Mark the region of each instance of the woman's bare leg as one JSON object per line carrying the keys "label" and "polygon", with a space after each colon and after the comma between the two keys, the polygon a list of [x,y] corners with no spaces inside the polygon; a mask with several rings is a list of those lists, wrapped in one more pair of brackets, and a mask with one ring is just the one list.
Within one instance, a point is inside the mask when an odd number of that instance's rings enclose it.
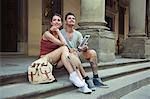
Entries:
{"label": "woman's bare leg", "polygon": [[63,47],[60,47],[57,49],[53,51],[46,55],[46,58],[47,56],[49,60],[52,60],[52,63],[56,63],[61,59],[62,62],[69,73],[73,72],[74,71],[71,65],[67,60],[67,57],[69,54],[68,48],[65,46],[61,46]]}
{"label": "woman's bare leg", "polygon": [[64,65],[60,59],[56,66],[56,68],[60,68],[64,66]]}
{"label": "woman's bare leg", "polygon": [[75,53],[71,53],[71,55],[74,59],[75,60],[74,63],[78,68],[82,76],[83,77],[87,76],[86,75],[85,71],[79,58],[77,53],[73,52]]}
{"label": "woman's bare leg", "polygon": [[78,56],[76,55],[78,54],[71,53],[70,55],[73,59],[73,63],[78,69],[78,71],[77,72],[81,74],[78,76],[82,76],[81,75],[83,76],[79,78],[84,79],[82,78],[86,76],[86,75],[85,71]]}
{"label": "woman's bare leg", "polygon": [[[86,76],[84,68],[82,66],[80,59],[77,59],[74,64],[76,65],[78,69],[77,72],[81,80],[84,79],[82,78]],[[64,65],[63,64],[61,60],[57,63],[57,67],[55,68],[60,68]],[[78,56],[75,55],[75,57],[79,58],[78,57]]]}
{"label": "woman's bare leg", "polygon": [[[73,72],[74,71],[75,71],[71,64],[70,63],[67,59],[68,56],[71,55],[69,52],[68,48],[65,46],[63,46],[61,47],[46,55],[46,57],[49,57],[49,59],[52,59],[52,62],[55,63],[59,61],[61,58],[61,62],[62,62],[69,73],[69,74]],[[77,74],[78,73],[80,79],[83,80],[83,79],[80,72],[78,70]],[[79,66],[78,62],[76,65],[77,66]],[[75,59],[78,61],[79,61],[79,59]]]}
{"label": "woman's bare leg", "polygon": [[67,58],[69,55],[69,51],[67,47],[65,46],[63,46],[50,53],[45,56],[46,58],[50,60],[51,59],[52,59],[52,63],[55,63],[59,61],[61,57],[61,60],[65,67],[69,73],[70,74],[69,78],[72,82],[73,83],[78,87],[82,87],[86,85],[86,83],[84,82],[82,77],[81,74],[78,69],[76,70],[74,70],[74,69],[70,63]]}

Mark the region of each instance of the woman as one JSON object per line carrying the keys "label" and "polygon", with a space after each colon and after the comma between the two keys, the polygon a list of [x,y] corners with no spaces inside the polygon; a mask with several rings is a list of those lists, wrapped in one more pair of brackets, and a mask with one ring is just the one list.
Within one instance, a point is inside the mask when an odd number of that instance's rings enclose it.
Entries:
{"label": "woman", "polygon": [[[69,78],[74,85],[78,87],[79,87],[80,91],[87,94],[87,93],[91,93],[92,92],[87,86],[87,85],[83,79],[78,69],[75,71],[74,69],[68,60],[67,57],[71,55],[68,54],[70,54],[68,49],[66,45],[67,45],[64,38],[59,30],[59,29],[62,25],[62,20],[60,15],[58,14],[54,14],[51,20],[51,26],[49,30],[45,32],[42,36],[41,42],[40,57],[45,57],[49,62],[54,65],[55,67],[57,63],[58,65],[57,66],[62,66],[58,64],[63,63],[62,64],[64,65],[68,72],[70,76]],[[77,70],[79,72],[76,72]]]}

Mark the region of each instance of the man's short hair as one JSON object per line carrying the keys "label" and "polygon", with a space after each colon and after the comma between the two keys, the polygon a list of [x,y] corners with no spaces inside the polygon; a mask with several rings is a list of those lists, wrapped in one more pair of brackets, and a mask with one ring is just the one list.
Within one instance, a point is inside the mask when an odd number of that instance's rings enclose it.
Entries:
{"label": "man's short hair", "polygon": [[67,18],[69,15],[73,15],[75,18],[75,15],[73,13],[69,12],[65,15],[65,20],[67,20]]}

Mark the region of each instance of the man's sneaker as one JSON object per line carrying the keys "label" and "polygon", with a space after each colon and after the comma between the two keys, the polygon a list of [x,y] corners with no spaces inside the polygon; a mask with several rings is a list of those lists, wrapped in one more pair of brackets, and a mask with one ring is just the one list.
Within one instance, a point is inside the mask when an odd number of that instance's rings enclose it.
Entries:
{"label": "man's sneaker", "polygon": [[96,87],[108,88],[109,86],[103,83],[100,78],[93,78],[93,82]]}
{"label": "man's sneaker", "polygon": [[69,78],[72,83],[76,86],[79,87],[83,87],[85,85],[83,81],[81,81],[81,80],[78,76],[78,75],[75,71],[71,73]]}
{"label": "man's sneaker", "polygon": [[88,88],[89,87],[85,84],[84,86],[79,88],[79,91],[85,94],[91,94],[92,92],[92,90]]}
{"label": "man's sneaker", "polygon": [[89,80],[85,80],[86,84],[88,85],[88,89],[89,88],[93,91],[97,90],[96,89],[96,88],[92,80],[93,79],[87,79]]}

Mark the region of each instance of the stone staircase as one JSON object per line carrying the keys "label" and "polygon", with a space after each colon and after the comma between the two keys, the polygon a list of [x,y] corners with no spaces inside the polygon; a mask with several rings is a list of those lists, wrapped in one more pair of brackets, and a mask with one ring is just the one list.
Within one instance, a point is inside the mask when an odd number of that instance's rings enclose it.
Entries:
{"label": "stone staircase", "polygon": [[[54,74],[57,80],[57,82],[46,84],[41,84],[33,85],[28,82],[27,77],[27,70],[28,66],[31,62],[35,60],[35,58],[29,57],[25,58],[3,58],[1,59],[0,80],[0,98],[5,99],[35,99],[40,98],[55,99],[61,99],[62,97],[66,99],[73,99],[77,97],[80,99],[84,98],[91,99],[118,99],[123,96],[143,86],[150,84],[150,59],[129,59],[119,58],[112,62],[103,63],[99,63],[99,74],[102,79],[105,83],[109,85],[109,88],[105,89],[101,88],[97,88],[95,92],[94,93],[93,91],[91,95],[86,95],[78,92],[76,88],[72,85],[68,79],[68,75],[65,69],[64,68],[58,69],[54,69]],[[88,63],[83,63],[84,69],[85,67],[86,72],[89,77],[92,77],[92,74],[90,66]]]}

